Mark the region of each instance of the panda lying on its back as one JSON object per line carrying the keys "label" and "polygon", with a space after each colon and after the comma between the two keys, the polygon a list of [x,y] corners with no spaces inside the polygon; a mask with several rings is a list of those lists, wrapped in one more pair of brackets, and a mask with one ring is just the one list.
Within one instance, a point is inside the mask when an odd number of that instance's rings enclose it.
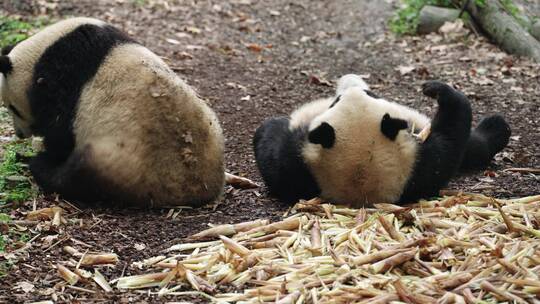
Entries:
{"label": "panda lying on its back", "polygon": [[[483,120],[470,136],[472,114],[469,102],[465,96],[448,85],[434,81],[426,83],[423,88],[423,94],[437,99],[440,108],[431,122],[430,133],[426,140],[421,143],[410,131],[413,126],[416,131],[429,127],[430,121],[427,117],[410,108],[378,98],[368,90],[367,86],[358,76],[346,75],[339,80],[336,98],[319,100],[302,106],[289,117],[275,118],[265,121],[255,134],[254,147],[258,167],[272,194],[288,202],[294,202],[300,198],[308,199],[319,195],[332,202],[360,206],[384,202],[409,202],[425,197],[436,195],[460,167],[469,168],[488,163],[494,155],[507,144],[510,133],[507,123],[499,116],[492,116]],[[468,160],[462,162],[464,155]]]}
{"label": "panda lying on its back", "polygon": [[181,205],[198,205],[216,199],[222,192],[224,181],[222,132],[215,114],[159,57],[117,29],[99,20],[87,18],[72,18],[52,25],[14,47],[3,50],[0,59],[1,99],[12,114],[17,134],[22,137],[33,135],[43,136],[45,149],[30,161],[30,169],[37,183],[47,192],[56,192],[67,198],[89,202],[103,200],[148,206]]}

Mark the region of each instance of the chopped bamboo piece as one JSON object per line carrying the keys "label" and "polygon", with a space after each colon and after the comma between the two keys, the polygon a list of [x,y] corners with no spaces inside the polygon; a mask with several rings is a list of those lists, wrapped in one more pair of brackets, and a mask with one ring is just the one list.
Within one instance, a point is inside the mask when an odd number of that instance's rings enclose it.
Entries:
{"label": "chopped bamboo piece", "polygon": [[404,239],[402,235],[395,229],[393,225],[386,220],[384,216],[380,215],[379,214],[378,219],[382,226],[386,231],[394,240],[399,241],[403,241]]}
{"label": "chopped bamboo piece", "polygon": [[117,282],[117,288],[122,289],[137,289],[149,287],[154,286],[158,286],[162,280],[164,280],[167,276],[168,272],[163,272],[159,273],[153,273],[120,278]]}
{"label": "chopped bamboo piece", "polygon": [[439,286],[443,289],[452,289],[456,287],[464,284],[470,281],[473,277],[474,276],[470,273],[457,273],[446,279],[439,281]]}
{"label": "chopped bamboo piece", "polygon": [[[377,205],[379,209],[354,209],[322,203],[320,199],[302,201],[290,209],[290,216],[276,223],[261,220],[216,226],[196,234],[193,239],[220,238],[216,241],[178,244],[168,249],[165,255],[135,263],[131,267],[148,268],[149,274],[119,278],[116,285],[120,289],[134,289],[151,288],[161,295],[199,295],[213,302],[246,303],[387,303],[395,302],[418,303],[495,303],[503,301],[517,303],[534,303],[540,293],[539,275],[540,263],[540,231],[538,227],[540,196],[517,199],[495,199],[479,194],[455,192],[436,200],[423,201],[406,207],[387,204]],[[86,255],[68,246],[63,250],[82,261]],[[75,270],[82,280],[88,275]],[[223,289],[235,291],[230,293],[220,293]],[[193,290],[179,292],[182,287]],[[185,251],[179,254],[170,251]]]}
{"label": "chopped bamboo piece", "polygon": [[67,268],[65,266],[58,264],[57,267],[58,272],[61,277],[67,282],[71,285],[75,285],[78,282],[80,278],[78,275]]}
{"label": "chopped bamboo piece", "polygon": [[322,253],[321,233],[321,229],[320,224],[318,219],[316,219],[311,230],[311,251],[312,251],[314,255],[321,255]]}
{"label": "chopped bamboo piece", "polygon": [[230,185],[236,188],[243,189],[259,188],[259,185],[247,178],[242,177],[225,172],[225,182]]}
{"label": "chopped bamboo piece", "polygon": [[91,278],[107,293],[112,292],[113,290],[111,286],[110,286],[108,282],[102,274],[96,269],[95,268],[94,276]]}
{"label": "chopped bamboo piece", "polygon": [[228,236],[253,229],[257,227],[264,226],[269,224],[269,220],[256,220],[253,221],[231,225],[232,224],[219,225],[200,232],[190,237],[190,239],[195,240],[202,239],[219,237],[221,235]]}
{"label": "chopped bamboo piece", "polygon": [[84,255],[82,259],[80,264],[84,266],[102,265],[107,264],[116,264],[119,260],[117,255],[113,253],[108,253],[104,254],[90,254]]}
{"label": "chopped bamboo piece", "polygon": [[60,218],[64,210],[62,208],[58,207],[51,207],[47,208],[43,208],[38,210],[32,211],[27,214],[27,219],[30,220],[54,220],[57,216],[56,223],[60,224]]}
{"label": "chopped bamboo piece", "polygon": [[414,251],[402,252],[390,257],[376,263],[372,265],[372,268],[375,273],[380,273],[388,271],[391,268],[406,262],[414,258],[414,256],[416,252],[416,250],[412,250]]}
{"label": "chopped bamboo piece", "polygon": [[242,245],[231,239],[225,236],[220,236],[220,238],[226,248],[239,255],[242,257],[249,255],[251,251]]}

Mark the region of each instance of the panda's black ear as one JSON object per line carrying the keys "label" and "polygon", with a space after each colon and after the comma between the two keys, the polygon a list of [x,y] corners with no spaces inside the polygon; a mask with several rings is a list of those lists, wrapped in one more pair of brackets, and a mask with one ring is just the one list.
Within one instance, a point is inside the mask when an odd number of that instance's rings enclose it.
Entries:
{"label": "panda's black ear", "polygon": [[5,75],[11,71],[13,67],[10,58],[7,56],[0,56],[0,73],[2,73]]}
{"label": "panda's black ear", "polygon": [[408,128],[408,124],[405,120],[397,118],[392,118],[387,112],[383,117],[381,123],[381,131],[385,136],[391,140],[395,140],[400,130]]}
{"label": "panda's black ear", "polygon": [[308,139],[311,143],[318,144],[322,145],[323,147],[328,149],[333,147],[335,142],[335,131],[333,127],[324,121],[323,123],[316,128],[309,132]]}
{"label": "panda's black ear", "polygon": [[8,45],[1,49],[0,55],[5,56],[3,55],[8,55],[15,46],[16,45]]}

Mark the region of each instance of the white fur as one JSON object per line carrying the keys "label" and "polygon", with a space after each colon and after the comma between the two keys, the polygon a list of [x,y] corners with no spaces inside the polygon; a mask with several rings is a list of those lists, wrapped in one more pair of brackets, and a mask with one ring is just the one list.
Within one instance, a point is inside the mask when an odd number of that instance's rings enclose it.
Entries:
{"label": "white fur", "polygon": [[334,100],[333,98],[325,98],[323,99],[319,99],[305,104],[296,109],[290,116],[290,120],[289,129],[292,130],[300,127],[309,125],[312,120],[319,115],[328,109]]}
{"label": "white fur", "polygon": [[346,74],[339,79],[337,84],[336,95],[340,95],[344,94],[347,89],[354,87],[359,87],[364,90],[369,90],[369,86],[367,84],[359,75],[353,74]]}
{"label": "white fur", "polygon": [[[300,127],[309,125],[311,121],[321,114],[328,110],[335,98],[331,98],[319,99],[305,104],[296,109],[290,116],[290,123],[289,128],[292,130]],[[390,115],[395,118],[400,118],[409,122],[412,128],[413,125],[416,131],[420,131],[430,124],[430,120],[428,117],[409,107],[390,101],[381,98],[377,99],[371,98],[380,103],[379,106],[385,108]],[[353,74],[348,74],[343,76],[338,80],[336,92],[336,97],[344,94],[349,89],[356,88],[363,90],[369,90],[369,86],[367,84],[359,75]]]}
{"label": "white fur", "polygon": [[344,92],[339,103],[314,119],[310,125],[310,131],[319,126],[322,122],[326,122],[332,126],[336,133],[336,142],[332,148],[326,149],[317,144],[307,143],[303,150],[303,156],[315,177],[322,192],[322,197],[336,203],[345,203],[359,207],[376,203],[395,202],[401,195],[408,179],[411,175],[415,163],[418,144],[412,136],[405,130],[400,131],[396,139],[392,141],[383,135],[380,128],[382,117],[387,113],[391,112],[400,113],[391,103],[368,96],[360,86],[353,86]]}

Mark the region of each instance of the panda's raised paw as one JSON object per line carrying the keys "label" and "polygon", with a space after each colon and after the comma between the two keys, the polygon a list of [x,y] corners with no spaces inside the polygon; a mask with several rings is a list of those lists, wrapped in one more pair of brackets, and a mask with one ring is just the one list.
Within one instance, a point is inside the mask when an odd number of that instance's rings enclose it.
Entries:
{"label": "panda's raised paw", "polygon": [[453,89],[448,85],[447,84],[440,81],[427,81],[429,82],[425,82],[422,86],[422,90],[423,94],[429,97],[436,99],[440,96],[442,92]]}

